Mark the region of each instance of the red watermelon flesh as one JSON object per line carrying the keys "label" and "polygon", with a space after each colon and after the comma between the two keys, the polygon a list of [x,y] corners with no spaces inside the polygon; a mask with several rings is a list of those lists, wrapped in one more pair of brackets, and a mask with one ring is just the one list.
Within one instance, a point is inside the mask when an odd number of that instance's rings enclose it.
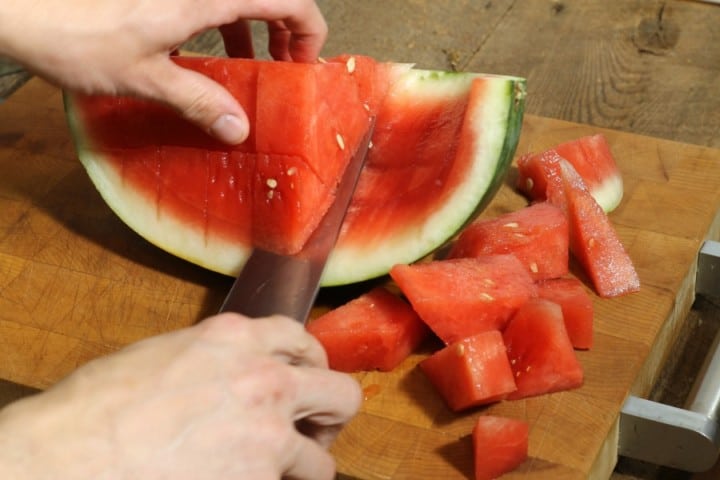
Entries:
{"label": "red watermelon flesh", "polygon": [[[238,59],[230,63],[211,58],[173,57],[179,65],[205,73],[227,85],[247,112],[253,129],[247,142],[234,147],[221,144],[165,108],[138,99],[102,97],[75,97],[88,135],[125,183],[129,183],[151,202],[155,203],[158,214],[166,214],[209,234],[218,235],[231,241],[248,242],[267,250],[288,254],[299,251],[332,202],[337,181],[368,125],[369,112],[344,64],[339,63],[311,66],[285,62],[266,62]],[[191,175],[178,171],[178,163],[195,165]],[[220,201],[220,212],[212,206],[212,195]],[[172,199],[163,193],[171,188],[178,193]],[[208,157],[218,160],[202,168]],[[324,121],[306,122],[307,118],[320,118]],[[287,91],[295,92],[289,103]],[[232,213],[226,218],[221,211]]]}
{"label": "red watermelon flesh", "polygon": [[577,349],[591,349],[593,342],[593,322],[594,310],[591,298],[582,282],[573,277],[546,280],[538,283],[538,297],[552,301],[561,306],[565,326],[573,347]]}
{"label": "red watermelon flesh", "polygon": [[564,212],[559,208],[547,202],[540,202],[524,208],[491,219],[483,218],[477,220],[463,230],[448,254],[448,258],[467,257],[503,253],[510,253],[516,256],[527,268],[532,278],[537,281],[545,279],[561,277],[569,272],[568,259],[569,255],[568,244],[568,224]]}
{"label": "red watermelon flesh", "polygon": [[[615,209],[622,199],[623,193],[623,184],[622,177],[615,160],[606,137],[601,134],[595,134],[562,143],[546,151],[556,153],[570,163],[581,177],[592,195],[606,213]],[[546,152],[522,155],[517,162],[519,172],[518,183],[518,188],[535,200],[544,200],[546,192],[545,178],[532,168],[532,157]]]}
{"label": "red watermelon flesh", "polygon": [[427,328],[414,311],[405,301],[381,287],[376,287],[370,291],[331,311],[311,321],[307,326],[307,330],[319,340],[326,350],[330,368],[345,372],[351,372],[375,370],[390,371],[403,361],[419,344],[428,334]]}
{"label": "red watermelon flesh", "polygon": [[448,259],[410,265],[397,264],[389,273],[420,317],[438,337],[448,344],[488,330],[502,330],[509,319],[522,304],[536,294],[536,287],[526,268],[514,255],[505,254],[468,258]]}
{"label": "red watermelon flesh", "polygon": [[489,415],[480,415],[477,420],[472,432],[474,459],[474,480],[492,480],[514,470],[528,458],[529,442],[529,423],[518,419]]}
{"label": "red watermelon flesh", "polygon": [[564,324],[562,310],[558,304],[544,299],[534,298],[525,303],[510,320],[503,335],[517,387],[516,391],[509,394],[507,399],[517,399],[580,387],[583,382],[583,370],[577,358]]}
{"label": "red watermelon flesh", "polygon": [[495,402],[503,399],[516,388],[502,335],[497,329],[464,338],[436,352],[419,364],[421,369],[435,387],[452,410],[458,411],[471,407]]}

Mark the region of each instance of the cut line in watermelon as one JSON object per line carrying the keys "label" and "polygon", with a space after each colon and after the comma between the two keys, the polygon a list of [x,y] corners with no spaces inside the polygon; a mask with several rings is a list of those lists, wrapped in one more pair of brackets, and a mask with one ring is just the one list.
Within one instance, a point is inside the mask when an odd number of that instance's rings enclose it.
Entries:
{"label": "cut line in watermelon", "polygon": [[[251,121],[251,139],[236,148],[222,145],[163,107],[132,99],[86,98],[65,93],[66,112],[80,160],[105,201],[129,227],[164,250],[209,269],[228,275],[237,274],[255,244],[288,254],[300,248],[332,200],[335,185],[363,132],[363,119],[374,113],[377,119],[371,149],[339,239],[323,275],[322,285],[341,285],[383,276],[396,263],[411,263],[443,245],[489,202],[505,177],[515,151],[521,127],[525,94],[525,80],[515,77],[414,69],[408,64],[374,62],[370,57],[345,56],[315,65],[222,58],[180,57],[173,60],[223,83],[243,105]],[[266,69],[283,70],[283,75],[264,73]]]}

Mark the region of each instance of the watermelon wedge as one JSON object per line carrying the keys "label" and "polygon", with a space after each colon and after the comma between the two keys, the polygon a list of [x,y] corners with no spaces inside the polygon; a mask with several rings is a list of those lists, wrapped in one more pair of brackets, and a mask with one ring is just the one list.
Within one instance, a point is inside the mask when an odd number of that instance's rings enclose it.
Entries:
{"label": "watermelon wedge", "polygon": [[300,249],[332,201],[337,181],[361,137],[370,114],[377,119],[370,153],[337,245],[324,272],[322,285],[341,285],[385,275],[396,263],[411,263],[443,245],[489,202],[504,178],[516,148],[524,107],[525,83],[521,78],[470,73],[451,73],[414,69],[409,64],[381,63],[364,56],[345,56],[312,65],[241,59],[193,57],[174,57],[174,61],[223,83],[238,99],[250,116],[251,137],[236,148],[220,144],[167,109],[138,99],[65,95],[66,112],[80,160],[106,202],[128,226],[157,246],[206,268],[229,275],[236,275],[254,245],[286,254]]}

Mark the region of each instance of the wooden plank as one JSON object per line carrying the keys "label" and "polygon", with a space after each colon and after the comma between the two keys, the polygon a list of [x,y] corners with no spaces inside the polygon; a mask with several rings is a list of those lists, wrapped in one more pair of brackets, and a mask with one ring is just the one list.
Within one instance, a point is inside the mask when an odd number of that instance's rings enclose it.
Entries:
{"label": "wooden plank", "polygon": [[[640,293],[612,300],[595,299],[597,343],[591,351],[578,353],[588,378],[581,390],[498,404],[459,415],[450,413],[416,366],[433,345],[414,355],[394,372],[357,374],[368,397],[359,416],[350,424],[333,447],[342,473],[349,478],[429,478],[467,478],[472,462],[468,436],[475,416],[487,412],[524,418],[532,423],[530,460],[513,475],[537,478],[607,478],[614,463],[617,413],[628,391],[648,392],[690,305],[692,266],[700,241],[717,229],[718,193],[714,187],[720,175],[717,150],[527,115],[518,152],[527,152],[588,133],[605,132],[616,154],[627,185],[625,200],[611,216],[639,271],[643,287]],[[140,338],[191,324],[216,310],[231,280],[195,267],[158,250],[124,226],[104,204],[76,160],[64,121],[61,99],[55,88],[34,79],[0,109],[0,128],[11,141],[0,148],[0,352],[0,377],[36,387],[48,386],[84,362]],[[523,206],[527,201],[513,190],[514,172],[483,216],[491,216]],[[37,111],[43,114],[43,122],[37,127]],[[675,228],[681,220],[688,229]]]}

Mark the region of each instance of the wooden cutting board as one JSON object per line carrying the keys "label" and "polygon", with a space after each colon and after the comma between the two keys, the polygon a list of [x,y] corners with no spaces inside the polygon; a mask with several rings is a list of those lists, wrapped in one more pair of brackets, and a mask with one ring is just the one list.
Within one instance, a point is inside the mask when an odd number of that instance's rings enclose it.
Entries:
{"label": "wooden cutting board", "polygon": [[[614,300],[596,299],[596,344],[591,351],[578,353],[586,374],[585,386],[577,390],[493,405],[459,415],[450,413],[415,365],[427,352],[418,352],[392,373],[357,374],[367,396],[361,412],[343,432],[333,448],[342,478],[401,479],[472,478],[471,428],[477,415],[491,413],[525,419],[531,423],[530,459],[508,478],[558,479],[607,478],[615,465],[618,411],[628,393],[646,395],[657,375],[661,364],[692,303],[696,253],[705,237],[717,238],[720,197],[720,151],[550,119],[527,116],[518,153],[537,150],[596,131],[606,134],[620,165],[626,185],[625,199],[611,217],[641,276],[642,292]],[[144,337],[189,325],[217,310],[232,280],[192,266],[150,245],[122,224],[103,202],[78,163],[65,123],[60,92],[39,80],[32,80],[0,107],[0,378],[39,388],[47,387],[86,361]],[[483,215],[490,216],[522,207],[526,201],[512,190],[514,173]],[[332,296],[341,291],[323,291],[324,299]]]}

